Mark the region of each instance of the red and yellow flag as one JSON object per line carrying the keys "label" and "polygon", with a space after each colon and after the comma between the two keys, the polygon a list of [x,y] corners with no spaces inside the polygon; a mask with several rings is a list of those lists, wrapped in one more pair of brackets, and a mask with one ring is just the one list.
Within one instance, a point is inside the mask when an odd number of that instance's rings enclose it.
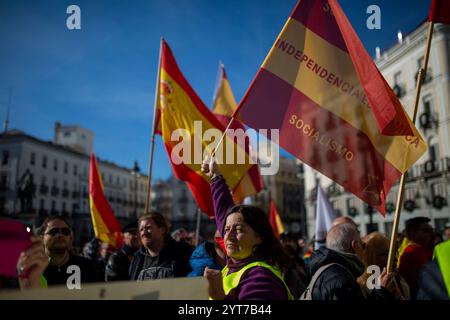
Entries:
{"label": "red and yellow flag", "polygon": [[437,23],[441,23],[450,24],[450,1],[448,0],[432,0],[431,6],[430,7],[430,11],[428,20]]}
{"label": "red and yellow flag", "polygon": [[280,234],[284,232],[285,230],[280,216],[278,212],[274,201],[272,200],[271,199],[270,210],[270,218],[269,216],[271,226],[276,237],[279,238]]}
{"label": "red and yellow flag", "polygon": [[[201,210],[210,216],[214,216],[210,186],[210,179],[201,172],[201,164],[205,154],[212,154],[225,128],[220,122],[204,104],[191,87],[181,72],[169,47],[166,42],[162,41],[160,72],[159,99],[157,108],[161,110],[160,122],[163,141],[176,177],[186,182]],[[243,176],[252,166],[249,156],[242,147],[227,135],[224,139],[222,146],[216,153],[215,157],[222,173],[233,193]],[[243,155],[243,164],[236,164],[236,161],[225,161],[228,155],[235,155]],[[212,132],[218,132],[219,136],[206,137]],[[223,162],[230,162],[228,165]]]}
{"label": "red and yellow flag", "polygon": [[104,189],[94,153],[92,153],[90,160],[89,190],[90,208],[93,228],[94,228],[95,237],[100,240],[107,243],[116,248],[120,248],[123,244],[123,241],[121,231],[121,224],[116,218],[104,194]]}
{"label": "red and yellow flag", "polygon": [[405,171],[417,161],[426,150],[427,146],[391,89],[364,48],[336,0],[300,0],[291,14],[238,108],[239,115],[246,124],[256,129],[280,129],[279,144],[288,151],[304,162],[341,185],[385,215],[385,199],[391,187]]}
{"label": "red and yellow flag", "polygon": [[[232,90],[223,65],[222,63],[220,66],[220,78],[215,95],[213,105],[213,112],[224,127],[227,127],[231,119],[231,117],[237,106]],[[255,164],[250,167],[247,173],[243,176],[241,180],[233,191],[233,198],[236,203],[240,203],[245,197],[256,194],[262,189],[263,185],[258,166],[259,165]],[[256,157],[248,139],[246,137],[243,147],[256,162]],[[245,128],[239,120],[235,119],[230,127],[230,128],[235,130],[240,129],[245,130]]]}

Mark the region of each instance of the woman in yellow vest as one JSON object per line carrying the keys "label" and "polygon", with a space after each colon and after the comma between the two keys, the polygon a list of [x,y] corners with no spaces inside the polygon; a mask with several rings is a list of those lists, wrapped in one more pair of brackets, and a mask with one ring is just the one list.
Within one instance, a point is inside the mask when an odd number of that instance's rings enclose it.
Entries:
{"label": "woman in yellow vest", "polygon": [[250,300],[280,300],[293,299],[291,294],[283,279],[281,271],[287,263],[287,258],[273,232],[268,219],[262,210],[255,206],[241,205],[234,205],[228,186],[221,175],[215,162],[211,159],[203,162],[201,170],[211,177],[211,190],[216,218],[216,224],[222,235],[227,254],[227,266],[221,271],[206,268],[204,274],[209,283],[209,294],[211,299]]}

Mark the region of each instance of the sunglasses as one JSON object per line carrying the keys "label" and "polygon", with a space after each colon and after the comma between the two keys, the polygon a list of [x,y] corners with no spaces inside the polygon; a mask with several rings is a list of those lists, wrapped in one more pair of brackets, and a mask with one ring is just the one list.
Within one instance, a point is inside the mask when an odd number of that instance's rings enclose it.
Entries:
{"label": "sunglasses", "polygon": [[60,233],[61,234],[65,236],[69,236],[71,234],[71,230],[69,228],[65,227],[61,228],[53,228],[44,234],[46,234],[51,236],[55,236]]}

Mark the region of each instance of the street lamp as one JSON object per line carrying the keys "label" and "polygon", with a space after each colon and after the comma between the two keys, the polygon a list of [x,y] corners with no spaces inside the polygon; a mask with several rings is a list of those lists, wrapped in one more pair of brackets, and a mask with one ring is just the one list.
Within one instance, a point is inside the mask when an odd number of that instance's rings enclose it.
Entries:
{"label": "street lamp", "polygon": [[134,165],[132,170],[131,173],[134,177],[134,182],[135,180],[134,187],[135,185],[134,192],[134,218],[137,218],[138,202],[138,195],[137,197],[138,191],[138,179],[140,175],[140,169],[137,161],[134,161]]}

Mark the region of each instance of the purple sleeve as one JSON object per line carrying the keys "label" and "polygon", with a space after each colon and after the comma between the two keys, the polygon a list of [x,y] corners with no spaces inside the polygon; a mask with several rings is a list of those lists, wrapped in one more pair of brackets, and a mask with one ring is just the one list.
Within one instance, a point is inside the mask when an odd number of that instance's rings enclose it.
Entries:
{"label": "purple sleeve", "polygon": [[252,267],[241,279],[239,285],[235,290],[239,290],[233,296],[239,300],[288,300],[286,288],[279,278],[266,268],[262,267]]}
{"label": "purple sleeve", "polygon": [[222,176],[218,176],[213,178],[211,182],[211,190],[213,202],[216,221],[216,225],[222,236],[224,236],[225,216],[227,212],[234,204],[229,188],[225,180]]}

